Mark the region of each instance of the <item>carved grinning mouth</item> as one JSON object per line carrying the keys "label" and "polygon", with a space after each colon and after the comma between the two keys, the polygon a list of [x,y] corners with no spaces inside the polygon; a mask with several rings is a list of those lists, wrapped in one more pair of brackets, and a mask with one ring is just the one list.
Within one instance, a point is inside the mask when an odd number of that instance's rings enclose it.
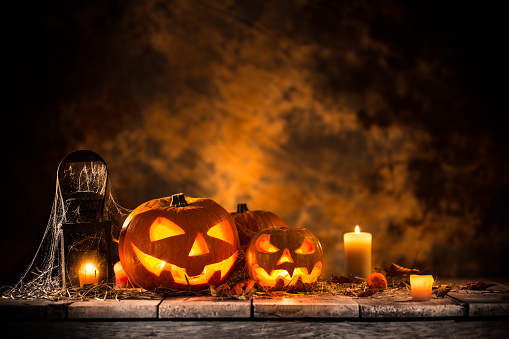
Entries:
{"label": "carved grinning mouth", "polygon": [[186,285],[188,284],[193,285],[203,284],[208,282],[215,272],[220,271],[221,273],[221,279],[227,274],[235,262],[238,252],[237,250],[233,255],[226,259],[217,263],[206,265],[203,270],[199,275],[193,276],[188,276],[186,269],[166,262],[145,253],[139,249],[134,244],[130,243],[136,256],[145,268],[152,273],[158,276],[165,270],[171,272],[175,283]]}
{"label": "carved grinning mouth", "polygon": [[259,281],[261,285],[268,287],[275,287],[278,280],[283,280],[285,286],[291,286],[295,285],[300,277],[303,283],[314,283],[318,278],[321,273],[322,269],[322,262],[318,261],[314,266],[310,274],[306,267],[295,267],[291,275],[290,275],[288,271],[283,269],[276,269],[272,270],[270,274],[263,268],[256,264],[253,266],[252,271]]}

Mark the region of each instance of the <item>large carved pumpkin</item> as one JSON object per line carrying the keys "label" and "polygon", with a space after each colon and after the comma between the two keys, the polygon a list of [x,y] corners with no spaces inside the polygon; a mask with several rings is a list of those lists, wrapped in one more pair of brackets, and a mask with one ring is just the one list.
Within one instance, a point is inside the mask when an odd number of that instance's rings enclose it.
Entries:
{"label": "large carved pumpkin", "polygon": [[302,228],[281,228],[279,229],[266,229],[259,232],[252,239],[246,251],[246,267],[251,278],[257,281],[258,285],[264,289],[271,290],[305,291],[311,289],[322,272],[322,259],[323,255],[321,245],[317,237],[309,230]]}
{"label": "large carved pumpkin", "polygon": [[239,247],[238,236],[235,224],[226,210],[210,199],[185,197],[182,193],[170,197],[151,200],[133,210],[124,223],[119,240],[119,256],[124,270],[133,284],[146,289],[165,287],[183,290],[190,289],[194,291],[206,288],[210,285],[219,285],[225,280],[236,260]]}
{"label": "large carved pumpkin", "polygon": [[236,224],[241,248],[245,248],[256,233],[263,229],[271,229],[287,227],[284,221],[278,216],[272,212],[259,210],[253,211],[248,210],[247,205],[244,203],[237,205],[237,212],[232,212],[231,215]]}

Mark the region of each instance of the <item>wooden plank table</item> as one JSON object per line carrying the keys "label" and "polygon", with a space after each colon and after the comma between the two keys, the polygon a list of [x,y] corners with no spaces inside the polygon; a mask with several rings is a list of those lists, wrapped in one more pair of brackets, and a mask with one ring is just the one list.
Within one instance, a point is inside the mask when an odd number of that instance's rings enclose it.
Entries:
{"label": "wooden plank table", "polygon": [[351,321],[301,320],[297,321],[273,320],[215,320],[121,321],[48,321],[42,322],[34,320],[22,322],[10,322],[2,325],[3,338],[120,338],[143,338],[148,337],[177,338],[250,338],[254,337],[269,338],[355,338],[470,338],[507,339],[509,332],[508,320],[486,319],[466,322],[440,319],[415,321]]}

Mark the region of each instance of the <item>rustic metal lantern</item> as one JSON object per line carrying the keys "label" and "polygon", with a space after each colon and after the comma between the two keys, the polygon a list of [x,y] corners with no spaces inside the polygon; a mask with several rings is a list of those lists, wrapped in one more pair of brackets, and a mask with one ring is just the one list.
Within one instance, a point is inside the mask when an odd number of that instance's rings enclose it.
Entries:
{"label": "rustic metal lantern", "polygon": [[64,158],[59,165],[57,179],[61,197],[60,201],[64,217],[60,229],[62,284],[63,289],[68,284],[73,287],[82,287],[87,284],[92,284],[104,281],[108,282],[113,279],[112,236],[112,222],[103,218],[103,212],[108,180],[107,166],[102,158],[94,152],[86,150],[80,150],[71,153]]}

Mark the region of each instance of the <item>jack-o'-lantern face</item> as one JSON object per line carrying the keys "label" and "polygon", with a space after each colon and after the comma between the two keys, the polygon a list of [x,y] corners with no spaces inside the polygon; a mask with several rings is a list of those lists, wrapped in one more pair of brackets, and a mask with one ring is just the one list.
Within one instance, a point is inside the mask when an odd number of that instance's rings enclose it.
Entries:
{"label": "jack-o'-lantern face", "polygon": [[148,289],[159,287],[165,287],[186,290],[199,290],[212,285],[218,285],[223,282],[234,264],[238,254],[238,237],[235,225],[227,211],[211,200],[187,198],[181,195],[149,201],[133,211],[124,223],[119,243],[119,255],[125,271],[133,284]]}
{"label": "jack-o'-lantern face", "polygon": [[268,290],[286,290],[301,291],[310,290],[320,275],[322,270],[322,249],[319,240],[307,229],[301,229],[281,228],[279,229],[268,229],[260,231],[254,236],[249,245],[246,254],[246,266],[251,277],[258,282],[261,287]]}

